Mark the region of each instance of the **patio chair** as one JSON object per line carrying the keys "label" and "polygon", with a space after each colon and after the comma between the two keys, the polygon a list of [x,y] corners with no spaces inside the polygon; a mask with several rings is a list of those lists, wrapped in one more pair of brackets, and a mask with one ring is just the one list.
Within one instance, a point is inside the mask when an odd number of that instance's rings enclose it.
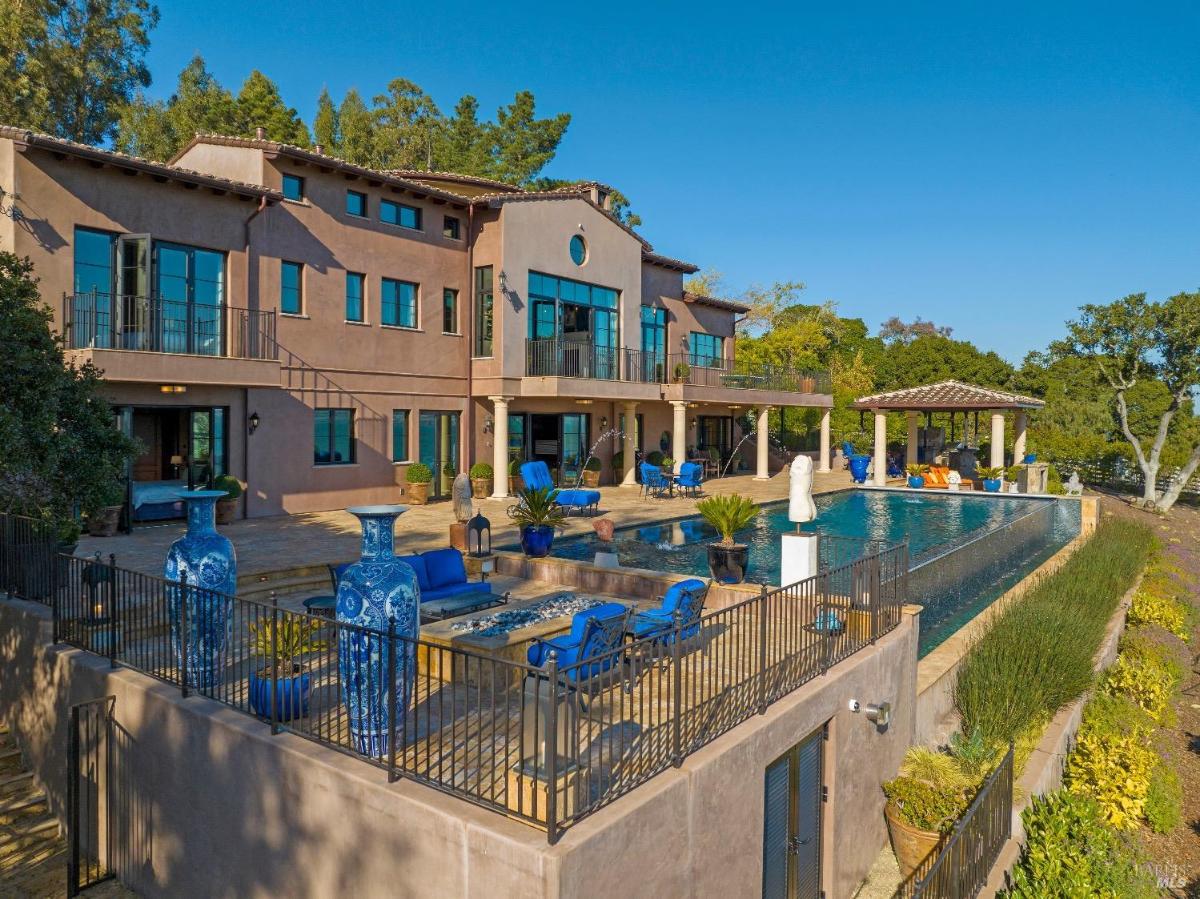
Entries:
{"label": "patio chair", "polygon": [[306,598],[303,602],[305,610],[310,614],[331,618],[336,618],[336,596],[340,578],[352,563],[327,564],[332,588],[332,594],[324,594]]}
{"label": "patio chair", "polygon": [[643,488],[647,497],[656,496],[660,497],[669,495],[672,488],[672,480],[662,473],[662,469],[649,463],[642,463],[641,467],[642,481]]}
{"label": "patio chair", "polygon": [[679,474],[674,479],[675,483],[682,491],[694,496],[698,495],[703,483],[703,467],[700,463],[688,462],[681,465]]}
{"label": "patio chair", "polygon": [[[543,639],[535,639],[527,651],[528,663],[536,667],[544,669],[551,651],[555,652],[559,669],[573,666],[562,675],[564,682],[574,687],[611,669],[620,656],[615,650],[621,645],[632,610],[621,603],[609,602],[574,614],[569,634]],[[596,660],[587,664],[588,659]]]}
{"label": "patio chair", "polygon": [[601,496],[599,490],[572,488],[555,490],[547,464],[541,461],[532,461],[521,464],[520,471],[522,480],[527,489],[549,489],[553,491],[552,499],[567,514],[574,510],[596,514]]}
{"label": "patio chair", "polygon": [[720,475],[721,459],[720,449],[716,447],[709,447],[707,451],[707,460],[704,464],[705,469],[704,473],[706,478],[716,477]]}
{"label": "patio chair", "polygon": [[[710,584],[696,578],[690,578],[674,584],[665,592],[658,607],[637,613],[633,617],[626,632],[634,641],[649,640],[648,651],[665,658],[661,650],[668,650],[675,641],[676,613],[680,624],[679,639],[684,644],[698,636],[701,629],[700,618]],[[639,678],[639,653],[633,653],[631,659],[632,667],[631,676],[626,685],[626,692],[630,692]]]}

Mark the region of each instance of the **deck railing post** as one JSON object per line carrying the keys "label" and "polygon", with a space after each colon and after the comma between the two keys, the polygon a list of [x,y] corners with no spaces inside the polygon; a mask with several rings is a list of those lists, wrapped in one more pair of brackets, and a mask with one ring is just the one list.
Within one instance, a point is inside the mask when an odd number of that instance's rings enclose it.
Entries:
{"label": "deck railing post", "polygon": [[[544,773],[546,788],[546,821],[548,841],[552,846],[558,839],[557,777],[558,771],[557,759],[558,753],[557,738],[559,681],[557,653],[551,649],[546,665],[546,683],[549,693],[549,700],[546,711],[546,744],[544,766]],[[534,777],[535,787],[538,774],[535,759]]]}
{"label": "deck railing post", "polygon": [[108,655],[111,668],[116,668],[117,641],[120,631],[118,615],[116,586],[117,572],[114,553],[110,553],[107,585],[108,597],[109,638],[108,643]]}
{"label": "deck railing post", "polygon": [[270,723],[272,736],[280,732],[279,722],[280,718],[278,706],[279,698],[279,642],[280,611],[276,591],[271,591],[270,596],[272,611],[271,646],[271,683],[270,712]]}
{"label": "deck railing post", "polygon": [[79,892],[80,835],[79,813],[79,758],[80,754],[79,735],[79,705],[70,707],[69,718],[67,791],[69,846],[67,884],[67,895],[74,898]]}
{"label": "deck railing post", "polygon": [[394,616],[389,616],[389,621],[387,634],[388,708],[387,720],[388,724],[388,739],[387,743],[388,759],[388,776],[389,782],[395,782],[398,778],[396,767],[396,745],[398,722],[398,693],[396,685],[396,624]]}
{"label": "deck railing post", "polygon": [[767,622],[768,588],[764,583],[761,588],[758,606],[759,610],[758,649],[758,714],[765,714],[768,707],[767,692]]}
{"label": "deck railing post", "polygon": [[185,574],[181,572],[179,576],[180,606],[180,651],[179,655],[181,691],[183,698],[189,697],[188,674],[189,634],[188,605],[188,586],[185,578]]}
{"label": "deck railing post", "polygon": [[673,615],[673,631],[671,649],[672,702],[673,706],[672,723],[672,763],[674,767],[681,767],[684,756],[682,746],[682,671],[681,658],[682,614],[680,608],[675,608]]}

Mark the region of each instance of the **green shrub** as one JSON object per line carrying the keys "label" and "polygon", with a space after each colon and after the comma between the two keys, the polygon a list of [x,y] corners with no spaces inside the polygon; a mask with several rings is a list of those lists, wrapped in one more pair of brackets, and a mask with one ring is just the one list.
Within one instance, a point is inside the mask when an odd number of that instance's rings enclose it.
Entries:
{"label": "green shrub", "polygon": [[663,453],[657,450],[654,450],[645,455],[645,461],[649,464],[658,466],[662,465],[664,457]]}
{"label": "green shrub", "polygon": [[1126,697],[1146,712],[1159,724],[1170,724],[1173,720],[1172,699],[1185,673],[1184,667],[1161,646],[1140,638],[1135,634],[1123,642],[1121,651],[1113,665],[1107,670],[1102,682],[1102,692]]}
{"label": "green shrub", "polygon": [[1126,735],[1081,728],[1064,773],[1064,781],[1070,793],[1094,799],[1105,822],[1118,829],[1131,829],[1137,826],[1143,816],[1151,774],[1158,760],[1144,737],[1132,734]]}
{"label": "green shrub", "polygon": [[223,474],[214,479],[213,485],[213,489],[225,491],[228,499],[236,499],[242,496],[243,492],[243,486],[237,478],[228,474]]}
{"label": "green shrub", "polygon": [[1116,605],[1144,566],[1155,537],[1147,526],[1110,518],[1100,525],[1094,535],[1058,571],[1041,581],[1005,609],[972,648],[958,671],[954,694],[965,734],[978,730],[987,745],[1002,745],[1016,738],[1041,719],[1047,720],[1090,687],[1093,676],[1092,662]]}
{"label": "green shrub", "polygon": [[1062,481],[1061,476],[1054,464],[1049,464],[1047,471],[1047,493],[1053,495],[1066,495],[1066,490]]}
{"label": "green shrub", "polygon": [[405,477],[407,483],[414,484],[427,484],[432,482],[433,474],[429,466],[423,463],[418,462],[408,466]]}
{"label": "green shrub", "polygon": [[902,820],[912,826],[923,830],[948,833],[967,808],[969,802],[964,791],[951,789],[942,784],[936,785],[911,777],[901,776],[883,784],[884,793],[893,804]]}
{"label": "green shrub", "polygon": [[1127,617],[1128,623],[1132,625],[1153,624],[1161,626],[1178,637],[1185,640],[1189,639],[1191,632],[1189,624],[1188,606],[1173,596],[1143,588],[1134,595]]}
{"label": "green shrub", "polygon": [[1016,483],[1023,468],[1023,465],[1013,465],[1006,468],[1004,473],[1006,480],[1012,483]]}
{"label": "green shrub", "polygon": [[1164,760],[1160,760],[1151,774],[1143,811],[1147,823],[1156,833],[1165,834],[1171,832],[1181,823],[1183,798],[1182,787],[1178,773]]}
{"label": "green shrub", "polygon": [[508,472],[509,476],[517,476],[520,472],[520,465],[522,464],[519,459],[510,459],[508,466]]}
{"label": "green shrub", "polygon": [[600,471],[602,467],[599,459],[593,456],[589,457],[584,466],[584,469],[590,471]]}
{"label": "green shrub", "polygon": [[1154,878],[1149,874],[1133,844],[1103,822],[1099,808],[1093,800],[1063,790],[1036,799],[1022,814],[1027,841],[1012,872],[1010,887],[998,895],[1014,899],[1081,899],[1085,897],[1111,897],[1117,899],[1148,899],[1159,895]]}
{"label": "green shrub", "polygon": [[618,451],[612,455],[611,465],[612,469],[617,472],[624,472],[624,460],[623,451]]}
{"label": "green shrub", "polygon": [[490,464],[483,462],[477,462],[471,466],[469,473],[469,477],[473,479],[492,479],[494,475],[494,469]]}

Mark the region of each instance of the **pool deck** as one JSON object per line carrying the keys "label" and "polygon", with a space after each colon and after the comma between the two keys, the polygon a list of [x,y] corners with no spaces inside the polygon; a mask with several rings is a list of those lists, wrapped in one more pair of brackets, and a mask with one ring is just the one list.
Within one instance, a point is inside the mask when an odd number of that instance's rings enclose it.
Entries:
{"label": "pool deck", "polygon": [[[218,529],[232,541],[237,552],[240,584],[268,574],[356,560],[361,546],[358,519],[342,510],[241,520]],[[82,536],[76,555],[115,554],[118,566],[160,576],[169,545],[185,531],[183,520],[136,527],[132,534],[106,538]],[[618,527],[672,519],[694,514],[696,499],[688,498],[645,499],[636,488],[601,487],[600,517],[611,518]],[[396,549],[401,554],[448,546],[448,529],[454,518],[450,501],[408,508],[396,524]],[[762,504],[787,498],[788,478],[784,472],[760,482],[748,474],[706,482],[705,495],[740,493]],[[493,547],[517,542],[518,533],[505,514],[513,499],[477,501],[478,508],[491,522]],[[830,492],[851,486],[849,471],[814,474],[814,493]],[[563,531],[567,534],[591,533],[591,517],[571,516]]]}

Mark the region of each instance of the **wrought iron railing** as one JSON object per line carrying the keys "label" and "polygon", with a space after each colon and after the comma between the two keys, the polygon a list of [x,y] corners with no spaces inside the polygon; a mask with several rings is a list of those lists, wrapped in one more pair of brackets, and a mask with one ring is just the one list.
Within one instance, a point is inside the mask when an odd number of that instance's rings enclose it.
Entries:
{"label": "wrought iron railing", "polygon": [[692,353],[674,353],[667,357],[669,381],[694,386],[825,394],[832,393],[829,371],[798,369],[786,366],[750,362],[738,359],[728,359]]}
{"label": "wrought iron railing", "polygon": [[[1102,486],[1122,492],[1140,492],[1144,488],[1145,477],[1137,463],[1118,456],[1089,459],[1056,459],[1043,461],[1052,461],[1064,482],[1076,471],[1082,482],[1097,486]],[[1156,490],[1161,492],[1170,489],[1182,476],[1182,469],[1178,466],[1163,466],[1158,472],[1156,478]],[[1193,473],[1181,489],[1181,494],[1195,496],[1200,495],[1200,472]]]}
{"label": "wrought iron railing", "polygon": [[551,339],[531,339],[526,342],[526,376],[550,376],[610,380],[618,380],[620,376],[619,363],[619,352],[617,348],[596,346],[591,342]]}
{"label": "wrought iron railing", "polygon": [[214,305],[172,300],[156,296],[118,295],[94,292],[65,295],[63,306],[64,336],[69,349],[113,349],[237,358],[273,360],[277,358],[275,310],[256,310],[226,305]]}
{"label": "wrought iron railing", "polygon": [[[264,721],[276,732],[294,733],[383,769],[391,779],[405,777],[542,828],[554,843],[563,830],[645,782],[898,626],[906,598],[908,544],[883,548],[785,588],[769,590],[690,622],[677,620],[668,632],[628,643],[573,665],[536,667],[441,643],[365,628],[264,602],[220,594],[119,567],[115,561],[60,555],[51,534],[24,519],[0,515],[0,573],[10,594],[51,607],[55,639],[173,684],[185,695],[197,692]],[[372,749],[355,738],[347,708],[387,710],[386,745]],[[301,657],[283,659],[269,634],[308,633],[311,643]],[[289,686],[293,677],[308,678],[306,707]],[[407,698],[395,685],[402,670],[412,677]],[[371,660],[351,671],[349,658]]]}
{"label": "wrought iron railing", "polygon": [[111,813],[114,796],[114,755],[113,710],[116,698],[111,695],[71,705],[69,710],[68,757],[66,774],[68,859],[67,896],[74,897],[86,889],[113,878]]}

